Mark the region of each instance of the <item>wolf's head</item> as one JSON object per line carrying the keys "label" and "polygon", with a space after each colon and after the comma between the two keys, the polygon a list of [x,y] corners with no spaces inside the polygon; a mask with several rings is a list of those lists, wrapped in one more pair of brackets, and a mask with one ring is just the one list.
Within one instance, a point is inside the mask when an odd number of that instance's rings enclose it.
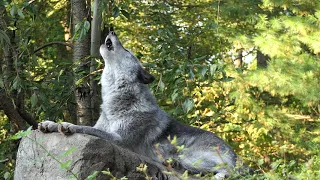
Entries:
{"label": "wolf's head", "polygon": [[113,72],[117,79],[120,79],[129,82],[135,82],[137,81],[144,84],[148,84],[154,81],[155,78],[144,69],[137,58],[129,51],[123,47],[121,43],[114,32],[112,30],[106,38],[104,43],[100,47],[100,52],[105,62],[105,67],[109,71]]}

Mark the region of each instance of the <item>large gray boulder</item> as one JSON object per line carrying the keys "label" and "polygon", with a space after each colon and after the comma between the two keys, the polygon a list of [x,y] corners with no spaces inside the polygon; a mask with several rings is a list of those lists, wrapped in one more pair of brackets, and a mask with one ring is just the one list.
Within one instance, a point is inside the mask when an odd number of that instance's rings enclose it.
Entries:
{"label": "large gray boulder", "polygon": [[[105,140],[93,136],[82,134],[74,134],[70,136],[65,136],[58,133],[51,133],[45,134],[36,130],[21,140],[17,155],[16,166],[14,176],[14,180],[35,180],[39,179],[44,180],[53,180],[76,179],[72,174],[72,173],[76,175],[78,179],[85,179],[96,171],[100,172],[109,169],[112,175],[118,178],[126,176],[129,179],[145,179],[146,175],[135,169],[142,163],[147,164],[147,174],[154,179],[177,179],[176,177],[165,174],[166,168],[160,164],[158,164],[143,156],[117,146]],[[100,173],[95,179],[109,179],[110,176]]]}

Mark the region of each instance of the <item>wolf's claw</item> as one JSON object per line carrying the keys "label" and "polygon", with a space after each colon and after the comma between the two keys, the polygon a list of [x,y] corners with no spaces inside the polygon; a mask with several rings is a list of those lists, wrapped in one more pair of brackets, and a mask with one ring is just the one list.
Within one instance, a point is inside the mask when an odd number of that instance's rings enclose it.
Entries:
{"label": "wolf's claw", "polygon": [[57,123],[56,123],[52,121],[45,121],[38,124],[38,129],[42,132],[44,133],[57,132],[57,125],[58,127]]}
{"label": "wolf's claw", "polygon": [[66,122],[62,122],[62,123],[58,125],[58,132],[59,132],[64,135],[70,135],[74,133],[75,133],[74,124],[73,124]]}

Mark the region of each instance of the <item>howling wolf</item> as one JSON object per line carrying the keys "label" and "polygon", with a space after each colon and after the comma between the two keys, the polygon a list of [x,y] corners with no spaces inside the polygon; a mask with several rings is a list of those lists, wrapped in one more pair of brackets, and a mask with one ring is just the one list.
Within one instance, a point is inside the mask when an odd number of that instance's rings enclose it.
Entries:
{"label": "howling wolf", "polygon": [[137,58],[131,52],[124,48],[114,32],[110,32],[106,38],[105,43],[100,46],[100,53],[105,61],[105,66],[101,77],[102,95],[101,115],[94,127],[84,126],[80,126],[65,122],[59,124],[49,121],[45,121],[39,124],[39,129],[44,132],[63,132],[64,134],[81,133],[97,136],[112,141],[116,144],[152,159],[157,162],[162,163],[168,159],[173,160],[179,169],[187,170],[191,173],[214,173],[216,179],[221,179],[230,176],[239,161],[237,156],[227,144],[213,133],[182,124],[175,120],[159,107],[147,84],[153,82],[155,78],[144,69]]}

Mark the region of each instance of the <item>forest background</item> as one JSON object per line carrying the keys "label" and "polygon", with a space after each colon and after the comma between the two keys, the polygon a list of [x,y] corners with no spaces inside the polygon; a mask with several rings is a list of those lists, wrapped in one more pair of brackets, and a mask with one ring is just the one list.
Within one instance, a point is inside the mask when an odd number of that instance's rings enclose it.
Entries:
{"label": "forest background", "polygon": [[37,127],[37,123],[44,120],[65,121],[92,126],[99,116],[100,95],[99,78],[104,64],[97,51],[110,29],[114,29],[125,47],[133,51],[147,69],[156,77],[156,81],[150,86],[160,106],[183,123],[214,132],[232,146],[247,164],[261,173],[252,178],[284,179],[315,179],[320,176],[320,7],[319,0],[161,0],[157,1],[105,0],[29,0],[0,0],[0,7],[0,130],[0,178],[12,179],[18,142],[10,139],[18,130],[24,130],[30,126]]}

